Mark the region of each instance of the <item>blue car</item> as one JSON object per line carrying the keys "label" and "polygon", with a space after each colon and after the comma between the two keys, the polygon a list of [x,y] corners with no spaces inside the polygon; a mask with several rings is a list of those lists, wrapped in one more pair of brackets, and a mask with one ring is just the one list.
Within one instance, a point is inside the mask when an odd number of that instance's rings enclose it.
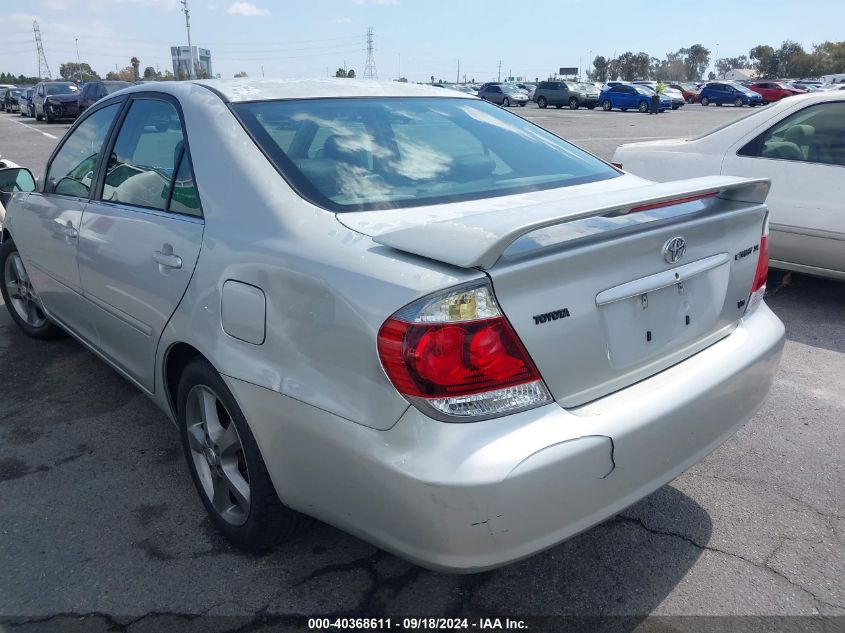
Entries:
{"label": "blue car", "polygon": [[[636,109],[640,112],[649,112],[651,105],[651,100],[654,93],[650,88],[644,86],[631,84],[619,84],[608,88],[601,93],[599,101],[605,111],[609,111],[615,108],[625,111],[629,109]],[[662,112],[666,109],[672,107],[671,98],[665,95],[660,95],[659,111]]]}
{"label": "blue car", "polygon": [[752,107],[763,104],[762,96],[759,93],[752,91],[741,84],[730,82],[710,82],[705,85],[700,92],[699,97],[699,101],[702,106],[708,106],[711,102],[719,106],[728,103],[738,107],[745,105]]}

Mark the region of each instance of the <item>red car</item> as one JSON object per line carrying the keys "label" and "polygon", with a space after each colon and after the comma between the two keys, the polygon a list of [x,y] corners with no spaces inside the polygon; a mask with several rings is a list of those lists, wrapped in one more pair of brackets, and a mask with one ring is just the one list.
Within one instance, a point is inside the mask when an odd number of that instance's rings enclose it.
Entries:
{"label": "red car", "polygon": [[668,86],[677,90],[681,91],[684,99],[689,105],[698,101],[700,91],[698,87],[695,83],[687,82],[679,82],[677,83],[668,83]]}
{"label": "red car", "polygon": [[799,94],[803,94],[805,91],[795,89],[778,82],[758,82],[750,85],[749,88],[753,91],[758,93],[762,96],[764,104],[778,101],[783,98]]}

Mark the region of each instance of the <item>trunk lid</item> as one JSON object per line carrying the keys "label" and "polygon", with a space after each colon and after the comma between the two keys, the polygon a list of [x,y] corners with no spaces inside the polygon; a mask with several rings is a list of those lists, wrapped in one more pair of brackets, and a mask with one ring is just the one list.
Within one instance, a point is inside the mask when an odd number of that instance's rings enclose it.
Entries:
{"label": "trunk lid", "polygon": [[768,181],[715,177],[668,183],[642,185],[591,195],[569,195],[561,200],[461,216],[445,210],[442,219],[426,215],[427,222],[401,228],[386,223],[382,232],[374,231],[373,239],[383,245],[459,266],[483,269],[490,277],[499,305],[519,336],[559,405],[575,407],[644,379],[700,351],[730,333],[744,313],[755,273],[761,236],[767,210],[764,203],[768,190]]}

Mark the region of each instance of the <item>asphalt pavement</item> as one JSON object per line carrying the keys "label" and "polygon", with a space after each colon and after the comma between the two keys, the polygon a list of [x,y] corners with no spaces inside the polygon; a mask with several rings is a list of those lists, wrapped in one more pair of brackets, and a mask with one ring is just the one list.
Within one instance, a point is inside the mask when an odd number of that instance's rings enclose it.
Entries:
{"label": "asphalt pavement", "polygon": [[[614,630],[703,630],[702,622],[714,622],[712,630],[840,630],[845,618],[845,284],[773,272],[766,301],[786,324],[787,341],[773,390],[761,411],[734,437],[692,470],[616,517],[552,549],[502,569],[471,576],[444,575],[423,570],[325,524],[261,557],[237,553],[212,528],[189,477],[174,426],[142,395],[72,339],[44,342],[27,339],[1,309],[0,317],[0,631],[157,631],[307,629],[305,617],[349,614],[375,616],[624,617],[613,621]],[[519,108],[517,112],[607,159],[620,142],[696,134],[748,111],[691,106],[655,117],[632,113]],[[39,173],[67,125],[49,125],[0,113],[0,154]],[[728,620],[681,619],[662,616],[731,616]],[[772,621],[744,616],[782,617]]]}

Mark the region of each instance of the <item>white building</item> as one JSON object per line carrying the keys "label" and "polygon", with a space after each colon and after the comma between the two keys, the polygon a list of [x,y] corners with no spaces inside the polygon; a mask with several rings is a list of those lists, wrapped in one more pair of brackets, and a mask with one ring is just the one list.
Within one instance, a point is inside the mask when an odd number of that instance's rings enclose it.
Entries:
{"label": "white building", "polygon": [[721,78],[725,80],[744,81],[752,81],[757,79],[758,73],[756,70],[748,68],[741,68],[739,69],[733,69],[728,72]]}
{"label": "white building", "polygon": [[[211,54],[210,49],[203,49],[193,45],[193,57],[195,70],[192,74],[194,77],[206,74],[209,78],[214,77],[212,69]],[[172,46],[171,52],[174,75],[178,77],[180,69],[186,78],[190,75],[189,71],[190,67],[191,54],[188,46]]]}
{"label": "white building", "polygon": [[833,84],[845,83],[845,74],[840,73],[838,74],[834,74],[821,76],[820,80],[825,83],[835,83]]}

